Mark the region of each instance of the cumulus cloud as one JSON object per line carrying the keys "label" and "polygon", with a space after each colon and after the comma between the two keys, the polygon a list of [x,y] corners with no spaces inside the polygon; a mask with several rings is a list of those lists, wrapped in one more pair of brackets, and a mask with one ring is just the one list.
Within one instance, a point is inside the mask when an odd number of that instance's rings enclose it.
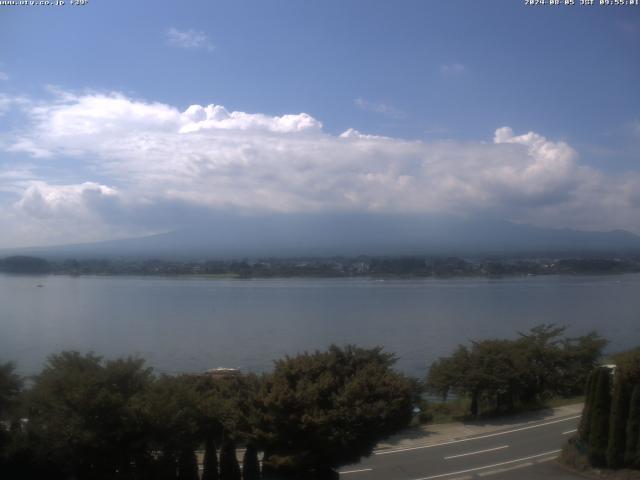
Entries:
{"label": "cumulus cloud", "polygon": [[34,181],[29,183],[21,198],[16,204],[17,208],[39,218],[48,218],[62,216],[72,216],[77,217],[93,215],[96,205],[105,200],[115,198],[118,194],[116,190],[107,186],[98,184],[94,182],[85,182],[81,184],[63,185],[51,185],[41,181]]}
{"label": "cumulus cloud", "polygon": [[198,105],[191,105],[181,116],[182,127],[178,129],[180,133],[196,132],[202,130],[213,130],[217,129],[228,130],[261,130],[280,133],[299,132],[307,130],[319,130],[323,127],[321,123],[306,113],[302,113],[295,115],[287,115],[272,117],[261,114],[251,114],[236,111],[228,112],[223,106],[211,104],[205,107]]}
{"label": "cumulus cloud", "polygon": [[[34,168],[32,179],[0,178],[13,200],[3,204],[5,218],[20,218],[25,225],[60,220],[71,230],[80,224],[108,237],[124,231],[151,229],[150,219],[171,229],[169,214],[212,211],[261,212],[364,212],[475,215],[488,214],[540,225],[599,229],[635,227],[640,207],[640,174],[611,177],[580,163],[578,153],[565,142],[551,140],[533,132],[516,134],[508,126],[496,129],[493,142],[423,142],[368,135],[352,128],[336,136],[323,131],[321,122],[305,113],[276,116],[227,110],[221,105],[193,105],[183,109],[169,105],[133,99],[121,94],[65,94],[48,102],[24,105],[30,124],[15,135],[5,148],[31,156],[43,173]],[[85,171],[87,178],[73,184],[63,180],[72,172]]]}
{"label": "cumulus cloud", "polygon": [[200,49],[205,49],[211,51],[215,48],[207,36],[204,32],[191,29],[185,30],[180,30],[171,26],[166,32],[167,43],[172,46],[180,48],[193,50]]}
{"label": "cumulus cloud", "polygon": [[390,137],[381,136],[368,134],[364,134],[357,130],[352,128],[350,128],[340,134],[339,137],[345,139],[366,139],[370,140],[375,139],[390,139]]}

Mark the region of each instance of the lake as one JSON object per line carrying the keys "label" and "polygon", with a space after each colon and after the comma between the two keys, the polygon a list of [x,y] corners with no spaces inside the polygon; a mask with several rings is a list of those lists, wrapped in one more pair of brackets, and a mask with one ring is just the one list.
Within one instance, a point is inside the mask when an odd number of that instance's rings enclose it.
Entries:
{"label": "lake", "polygon": [[398,355],[397,369],[412,375],[425,376],[429,364],[438,357],[449,354],[458,343],[490,337],[510,337],[542,322],[567,325],[569,335],[579,335],[595,329],[610,340],[609,352],[640,345],[640,274],[613,276],[548,276],[496,279],[412,279],[408,280],[344,279],[211,279],[188,277],[92,277],[0,275],[0,361],[15,360],[22,375],[38,372],[48,355],[64,349],[92,351],[105,356],[141,355],[160,373],[199,372],[212,367],[235,367],[258,373],[270,369],[273,359],[305,350],[323,349],[331,343],[367,346],[381,345]]}

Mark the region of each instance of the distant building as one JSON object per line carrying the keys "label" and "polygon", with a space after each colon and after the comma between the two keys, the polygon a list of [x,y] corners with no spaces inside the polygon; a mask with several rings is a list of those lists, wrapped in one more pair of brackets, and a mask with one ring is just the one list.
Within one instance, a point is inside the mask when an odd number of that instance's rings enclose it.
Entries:
{"label": "distant building", "polygon": [[229,368],[219,367],[217,368],[210,369],[205,372],[205,376],[207,376],[213,379],[223,378],[227,378],[241,376],[242,374],[241,370],[236,368]]}

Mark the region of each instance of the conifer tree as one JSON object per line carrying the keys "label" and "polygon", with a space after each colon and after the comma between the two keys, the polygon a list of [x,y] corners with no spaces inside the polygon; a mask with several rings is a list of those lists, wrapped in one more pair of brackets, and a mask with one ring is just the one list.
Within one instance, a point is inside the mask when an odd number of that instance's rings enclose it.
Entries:
{"label": "conifer tree", "polygon": [[607,452],[607,466],[612,469],[617,469],[622,467],[624,462],[626,434],[626,425],[628,418],[629,401],[628,380],[618,371],[614,376],[614,386],[609,427],[609,438]]}
{"label": "conifer tree", "polygon": [[243,459],[243,467],[242,472],[243,480],[259,480],[260,476],[260,472],[258,458],[258,452],[256,448],[253,444],[247,444]]}
{"label": "conifer tree", "polygon": [[597,369],[594,369],[588,376],[585,394],[585,402],[579,427],[578,432],[579,437],[585,444],[588,443],[592,412],[592,405],[595,392],[595,380],[597,376]]}
{"label": "conifer tree", "polygon": [[241,474],[236,455],[236,447],[234,442],[230,440],[226,440],[221,447],[220,460],[220,480],[241,480]]}
{"label": "conifer tree", "polygon": [[591,464],[596,467],[602,467],[606,466],[606,455],[608,443],[609,423],[611,404],[611,394],[610,390],[611,382],[611,374],[609,369],[605,367],[598,368],[596,383],[595,394],[593,399],[590,430],[587,454]]}
{"label": "conifer tree", "polygon": [[194,451],[189,448],[187,448],[181,451],[178,462],[178,480],[199,480],[197,458]]}
{"label": "conifer tree", "polygon": [[215,443],[213,438],[208,438],[205,444],[205,451],[203,463],[203,471],[202,480],[219,480],[218,464],[217,451]]}
{"label": "conifer tree", "polygon": [[628,419],[626,427],[626,445],[624,457],[624,465],[630,468],[640,468],[640,384],[637,384],[633,389],[630,402]]}

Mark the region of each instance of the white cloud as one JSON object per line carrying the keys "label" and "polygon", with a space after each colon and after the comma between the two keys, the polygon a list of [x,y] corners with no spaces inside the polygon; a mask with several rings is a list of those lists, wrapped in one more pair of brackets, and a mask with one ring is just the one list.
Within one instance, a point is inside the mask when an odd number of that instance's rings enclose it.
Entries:
{"label": "white cloud", "polygon": [[459,63],[451,63],[449,64],[445,64],[440,67],[440,72],[443,76],[448,77],[463,74],[467,72],[467,68],[463,64]]}
{"label": "white cloud", "polygon": [[166,32],[166,38],[169,45],[181,48],[194,50],[197,49],[205,49],[213,52],[215,48],[208,37],[204,32],[191,29],[185,30],[180,30],[171,26]]}
{"label": "white cloud", "polygon": [[[0,191],[12,195],[13,201],[0,206],[0,229],[9,228],[1,219],[14,219],[15,225],[46,225],[51,238],[66,230],[71,239],[75,228],[83,229],[83,234],[115,236],[135,224],[137,232],[152,229],[149,218],[170,223],[170,212],[202,211],[289,212],[349,211],[399,213],[491,214],[538,225],[601,229],[616,228],[636,229],[640,208],[640,173],[612,177],[580,164],[577,152],[566,143],[553,141],[533,132],[516,134],[508,127],[497,128],[493,143],[444,141],[436,142],[410,141],[364,134],[352,128],[337,136],[325,133],[319,121],[306,113],[279,116],[231,111],[219,105],[193,105],[183,110],[169,105],[132,99],[120,94],[64,94],[49,102],[25,105],[29,120],[28,126],[15,133],[8,149],[30,155],[33,159],[32,178],[0,177]],[[85,171],[87,178],[71,183],[64,179]]]}
{"label": "white cloud", "polygon": [[371,102],[359,97],[354,100],[354,104],[361,110],[376,112],[395,119],[399,119],[406,118],[406,113],[387,103],[377,102]]}
{"label": "white cloud", "polygon": [[102,201],[115,198],[118,194],[117,190],[94,182],[85,182],[81,184],[63,185],[51,185],[41,181],[31,181],[24,191],[20,200],[16,203],[16,207],[35,217],[46,218],[65,216],[82,217],[93,215],[95,206]]}
{"label": "white cloud", "polygon": [[373,135],[368,134],[364,134],[359,131],[352,128],[350,128],[340,134],[339,137],[345,139],[390,139],[389,137]]}
{"label": "white cloud", "polygon": [[181,116],[182,127],[178,129],[180,133],[185,133],[216,129],[231,130],[261,130],[282,133],[299,132],[307,130],[321,130],[322,124],[311,116],[305,113],[294,115],[285,115],[278,117],[271,117],[261,114],[251,114],[236,111],[228,112],[223,106],[211,104],[205,107],[198,105],[191,105]]}
{"label": "white cloud", "polygon": [[0,94],[0,116],[4,115],[8,111],[16,107],[23,106],[30,102],[25,97],[19,96],[11,96],[1,93]]}
{"label": "white cloud", "polygon": [[0,81],[5,81],[9,80],[9,75],[4,72],[0,71]]}

